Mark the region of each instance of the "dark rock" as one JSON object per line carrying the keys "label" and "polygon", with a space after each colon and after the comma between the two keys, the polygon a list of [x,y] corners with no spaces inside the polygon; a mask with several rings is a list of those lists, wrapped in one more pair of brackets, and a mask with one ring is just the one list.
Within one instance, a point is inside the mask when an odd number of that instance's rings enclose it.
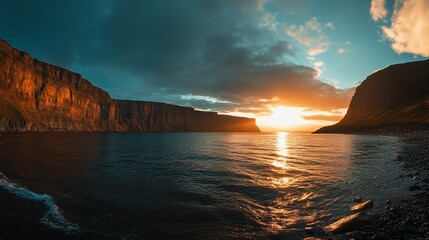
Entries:
{"label": "dark rock", "polygon": [[413,226],[408,226],[407,229],[407,231],[414,234],[418,234],[419,233],[419,229]]}
{"label": "dark rock", "polygon": [[313,229],[313,227],[307,227],[306,226],[305,231],[310,234],[314,234]]}
{"label": "dark rock", "polygon": [[323,229],[319,226],[315,225],[317,226],[309,226],[305,227],[305,231],[309,234],[314,235],[312,236],[317,236],[321,234]]}
{"label": "dark rock", "polygon": [[362,197],[360,196],[356,196],[353,198],[353,202],[356,203],[361,203],[362,201]]}
{"label": "dark rock", "polygon": [[413,224],[413,219],[409,217],[410,218],[407,218],[404,222],[404,224],[409,224],[407,225]]}
{"label": "dark rock", "polygon": [[354,239],[361,239],[363,238],[363,234],[362,231],[353,231],[355,232],[351,232],[350,236]]}
{"label": "dark rock", "polygon": [[416,239],[416,236],[412,234],[404,234],[404,239]]}
{"label": "dark rock", "polygon": [[410,191],[414,191],[421,190],[421,187],[420,187],[416,185],[412,185],[414,186],[410,186],[408,190]]}
{"label": "dark rock", "polygon": [[391,213],[395,214],[399,212],[400,211],[396,208],[390,208],[389,211],[389,213]]}
{"label": "dark rock", "polygon": [[367,210],[373,207],[373,202],[372,200],[368,200],[364,202],[353,206],[349,209],[355,212],[359,212]]}

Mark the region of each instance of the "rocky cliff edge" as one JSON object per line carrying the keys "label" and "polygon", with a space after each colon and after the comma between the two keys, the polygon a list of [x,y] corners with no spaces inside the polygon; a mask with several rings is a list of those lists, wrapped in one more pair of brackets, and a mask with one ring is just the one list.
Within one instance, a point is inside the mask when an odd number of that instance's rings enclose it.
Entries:
{"label": "rocky cliff edge", "polygon": [[399,133],[429,129],[429,60],[399,64],[392,65],[369,76],[358,86],[349,106],[347,113],[341,121],[335,125],[324,127],[316,131],[316,133]]}
{"label": "rocky cliff edge", "polygon": [[192,108],[162,103],[139,101],[113,100],[108,93],[94,86],[80,75],[59,67],[33,59],[30,55],[13,48],[6,42],[0,39],[0,132],[23,132],[27,131],[44,132],[67,131],[210,131],[260,132],[255,123],[255,119],[223,115],[212,112],[197,111]]}

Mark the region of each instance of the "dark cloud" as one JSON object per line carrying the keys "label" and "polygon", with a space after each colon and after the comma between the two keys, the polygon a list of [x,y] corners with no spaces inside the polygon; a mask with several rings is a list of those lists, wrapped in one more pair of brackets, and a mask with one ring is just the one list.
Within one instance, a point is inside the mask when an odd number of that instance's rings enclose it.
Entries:
{"label": "dark cloud", "polygon": [[77,61],[82,57],[87,57],[85,51],[91,48],[98,38],[98,29],[102,22],[108,11],[107,5],[110,1],[96,0],[90,1],[78,0],[74,1],[60,0],[26,1],[0,0],[0,36],[11,43],[15,47],[28,51],[31,55],[38,56],[48,61],[62,66],[67,67]]}
{"label": "dark cloud", "polygon": [[[295,64],[294,46],[276,31],[273,15],[263,9],[263,1],[255,0],[199,0],[175,1],[159,0],[101,1],[66,1],[62,0],[50,1],[29,1],[3,0],[0,4],[0,36],[16,47],[27,51],[34,56],[61,66],[82,71],[85,75],[96,79],[89,79],[110,92],[115,97],[168,102],[221,111],[262,112],[271,104],[281,104],[319,109],[331,109],[346,108],[353,91],[338,89],[317,79],[317,71],[312,68]],[[207,96],[222,101],[217,102],[200,99],[182,99],[181,95]]]}

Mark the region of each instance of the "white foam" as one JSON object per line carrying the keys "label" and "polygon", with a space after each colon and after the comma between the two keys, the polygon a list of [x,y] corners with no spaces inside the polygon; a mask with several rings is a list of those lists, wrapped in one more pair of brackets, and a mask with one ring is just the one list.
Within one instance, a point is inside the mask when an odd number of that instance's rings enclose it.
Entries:
{"label": "white foam", "polygon": [[46,194],[38,194],[16,184],[11,181],[4,175],[0,171],[0,186],[7,191],[20,197],[34,201],[43,203],[48,209],[40,220],[41,223],[46,225],[50,228],[64,231],[67,234],[74,235],[80,233],[80,229],[78,225],[69,222],[65,218],[61,213],[60,209],[55,203],[54,199],[50,196]]}

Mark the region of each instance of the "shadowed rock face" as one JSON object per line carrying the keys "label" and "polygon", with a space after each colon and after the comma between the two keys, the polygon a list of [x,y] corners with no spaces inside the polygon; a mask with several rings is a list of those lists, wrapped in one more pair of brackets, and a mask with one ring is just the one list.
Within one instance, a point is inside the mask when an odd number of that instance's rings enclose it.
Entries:
{"label": "shadowed rock face", "polygon": [[381,132],[400,131],[400,132],[412,130],[425,129],[429,128],[429,60],[393,65],[390,66],[371,75],[357,88],[344,118],[337,124],[319,129],[316,133]]}
{"label": "shadowed rock face", "polygon": [[111,99],[108,93],[94,86],[79,74],[31,58],[28,54],[15,49],[4,41],[0,39],[0,132],[43,131],[253,131],[259,131],[254,119],[221,115],[213,112],[206,112],[196,111],[192,108],[152,102],[115,100]]}

